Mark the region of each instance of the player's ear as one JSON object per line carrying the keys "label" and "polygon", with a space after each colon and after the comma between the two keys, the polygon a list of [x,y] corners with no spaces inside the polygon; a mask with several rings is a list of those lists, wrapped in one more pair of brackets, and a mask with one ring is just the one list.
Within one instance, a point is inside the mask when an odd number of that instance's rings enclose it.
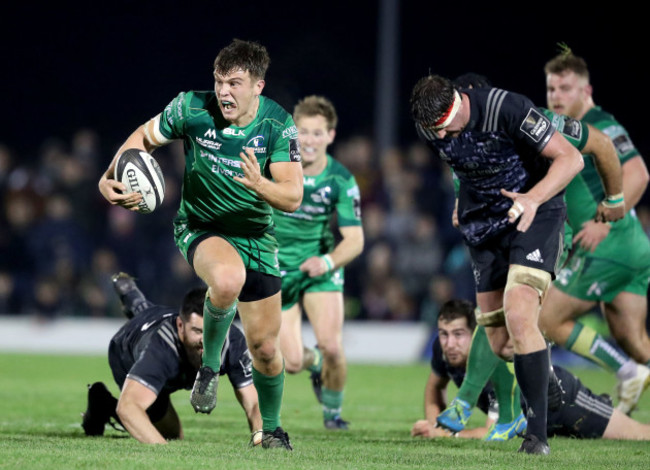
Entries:
{"label": "player's ear", "polygon": [[263,89],[265,85],[265,80],[257,80],[257,81],[254,86],[255,91],[255,95],[257,96],[261,95]]}
{"label": "player's ear", "polygon": [[336,133],[336,130],[334,129],[330,129],[328,132],[328,144],[330,144],[334,141]]}

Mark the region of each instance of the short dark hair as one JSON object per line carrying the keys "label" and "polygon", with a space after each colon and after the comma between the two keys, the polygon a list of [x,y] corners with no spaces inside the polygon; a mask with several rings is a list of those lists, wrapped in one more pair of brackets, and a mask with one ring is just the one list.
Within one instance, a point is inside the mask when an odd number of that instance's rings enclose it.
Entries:
{"label": "short dark hair", "polygon": [[438,319],[447,322],[449,322],[459,318],[465,318],[468,326],[472,332],[476,326],[476,322],[474,310],[474,306],[470,301],[459,299],[454,299],[446,302],[442,305],[439,312]]}
{"label": "short dark hair", "polygon": [[577,75],[584,78],[589,82],[589,72],[586,61],[581,57],[574,55],[571,49],[567,46],[563,44],[561,46],[561,52],[556,56],[547,62],[544,68],[545,74],[562,74],[566,72],[573,72]]}
{"label": "short dark hair", "polygon": [[188,322],[193,312],[202,317],[203,315],[203,307],[205,300],[207,289],[206,287],[194,287],[185,294],[181,305],[180,314],[183,322]]}
{"label": "short dark hair", "polygon": [[256,42],[234,39],[231,43],[219,52],[214,62],[214,71],[222,75],[226,75],[239,69],[249,72],[250,76],[257,80],[263,80],[270,63],[270,58],[265,47]]}
{"label": "short dark hair", "polygon": [[476,73],[470,72],[461,75],[455,78],[453,82],[457,86],[461,88],[487,88],[492,86],[491,83],[487,77],[483,75]]}
{"label": "short dark hair", "polygon": [[454,101],[455,88],[453,84],[449,79],[435,75],[430,75],[420,79],[414,87],[410,98],[411,114],[415,122],[426,128],[431,127],[447,112]]}
{"label": "short dark hair", "polygon": [[328,130],[336,129],[338,119],[336,111],[331,101],[326,98],[321,96],[311,95],[300,100],[294,108],[293,119],[297,122],[300,117],[305,117],[323,116],[327,123]]}

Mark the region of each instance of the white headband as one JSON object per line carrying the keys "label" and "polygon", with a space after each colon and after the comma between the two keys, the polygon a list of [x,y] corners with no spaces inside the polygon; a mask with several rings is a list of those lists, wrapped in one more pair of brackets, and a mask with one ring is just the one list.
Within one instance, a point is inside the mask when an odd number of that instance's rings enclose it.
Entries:
{"label": "white headband", "polygon": [[445,128],[450,125],[450,124],[455,117],[460,107],[462,99],[458,91],[454,90],[454,99],[451,105],[445,113],[435,122],[431,128],[433,130],[440,130]]}

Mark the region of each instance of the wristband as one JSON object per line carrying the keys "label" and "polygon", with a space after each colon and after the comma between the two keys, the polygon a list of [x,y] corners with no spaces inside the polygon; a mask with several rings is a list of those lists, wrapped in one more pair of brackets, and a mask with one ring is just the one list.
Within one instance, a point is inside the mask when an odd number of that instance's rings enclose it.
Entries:
{"label": "wristband", "polygon": [[329,272],[330,271],[334,268],[334,263],[330,255],[328,254],[327,254],[320,257],[325,263],[327,267],[327,271]]}
{"label": "wristband", "polygon": [[614,195],[607,195],[606,199],[602,203],[607,207],[616,207],[622,205],[624,202],[624,192],[623,194],[622,192]]}

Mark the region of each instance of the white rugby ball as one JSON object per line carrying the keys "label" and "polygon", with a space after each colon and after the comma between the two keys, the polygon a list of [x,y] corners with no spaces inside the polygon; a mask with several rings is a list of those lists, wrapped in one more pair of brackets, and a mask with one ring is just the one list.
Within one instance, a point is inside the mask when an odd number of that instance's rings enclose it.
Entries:
{"label": "white rugby ball", "polygon": [[139,149],[126,149],[118,158],[115,165],[114,178],[126,185],[126,193],[137,192],[142,195],[142,200],[138,207],[138,212],[145,214],[150,213],[160,206],[163,201],[165,188],[163,174],[157,161],[148,153]]}

